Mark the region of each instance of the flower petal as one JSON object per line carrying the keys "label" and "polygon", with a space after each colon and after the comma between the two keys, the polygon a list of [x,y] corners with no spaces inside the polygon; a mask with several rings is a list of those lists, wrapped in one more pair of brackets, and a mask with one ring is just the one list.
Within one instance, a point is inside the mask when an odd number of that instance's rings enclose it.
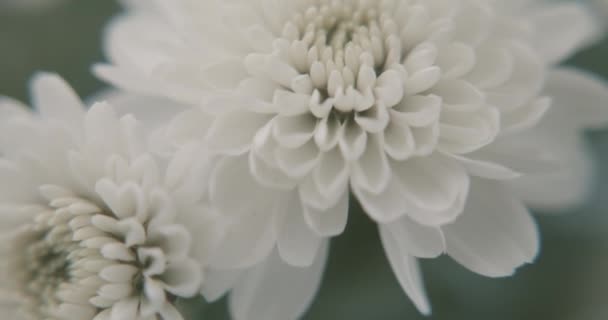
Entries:
{"label": "flower petal", "polygon": [[377,222],[384,223],[392,222],[406,214],[408,210],[408,205],[403,196],[403,189],[401,185],[395,177],[391,177],[385,190],[377,194],[372,193],[360,188],[356,185],[351,186],[353,192],[361,204],[366,213]]}
{"label": "flower petal", "polygon": [[355,185],[372,193],[379,193],[386,188],[391,174],[391,168],[380,140],[382,140],[376,136],[372,136],[368,141],[365,151],[359,159],[352,165],[351,184]]}
{"label": "flower petal", "polygon": [[585,9],[584,5],[572,3],[561,3],[544,6],[534,12],[529,18],[535,26],[536,35],[534,43],[541,54],[549,63],[558,63],[570,56],[587,44],[598,34],[598,27],[595,23],[592,13]]}
{"label": "flower petal", "polygon": [[[321,247],[313,265],[306,268],[292,267],[282,262],[278,254],[274,254],[264,263],[249,272],[241,282],[236,286],[231,295],[229,303],[230,313],[235,320],[262,320],[297,319],[306,311],[312,302],[320,284],[328,253],[328,246],[325,242]],[[277,304],[277,297],[281,297],[281,303]]]}
{"label": "flower petal", "polygon": [[321,237],[313,233],[304,220],[304,212],[301,201],[297,193],[295,193],[283,208],[280,214],[283,217],[277,221],[277,245],[278,251],[282,259],[290,265],[297,267],[308,267],[313,263],[322,241]]}
{"label": "flower petal", "polygon": [[[211,202],[222,214],[229,215],[237,215],[244,212],[248,212],[252,208],[263,204],[274,196],[273,190],[266,187],[257,182],[250,172],[249,159],[242,155],[241,157],[227,157],[220,160],[211,174],[209,185],[209,197]],[[234,201],[234,199],[239,199],[239,201]]]}
{"label": "flower petal", "polygon": [[561,67],[550,71],[548,75],[546,87],[546,94],[550,96],[553,101],[553,105],[540,124],[542,126],[554,128],[561,127],[580,129],[585,128],[603,128],[608,126],[608,86],[605,81],[587,72],[566,67]]}
{"label": "flower petal", "polygon": [[510,275],[524,263],[531,263],[535,258],[539,249],[539,237],[536,225],[530,214],[520,201],[513,197],[510,190],[497,182],[475,180],[472,185],[471,196],[468,201],[464,213],[455,223],[442,227],[447,243],[447,251],[450,256],[469,269],[480,274],[491,277],[501,277]]}
{"label": "flower petal", "polygon": [[409,254],[405,248],[401,247],[402,242],[398,241],[393,233],[384,227],[380,226],[380,234],[383,246],[391,267],[397,278],[402,288],[414,303],[420,312],[426,315],[431,314],[431,307],[427,297],[417,259]]}
{"label": "flower petal", "polygon": [[254,137],[257,131],[263,127],[270,119],[270,116],[258,113],[243,111],[235,111],[220,115],[215,119],[208,132],[207,141],[210,147],[223,153],[231,155],[238,155],[246,152],[251,146]]}
{"label": "flower petal", "polygon": [[294,178],[300,178],[305,176],[313,170],[317,165],[321,156],[319,149],[313,141],[310,141],[299,147],[294,149],[282,147],[277,148],[275,151],[275,157],[279,168],[288,176]]}
{"label": "flower petal", "polygon": [[304,206],[304,217],[308,225],[318,236],[325,237],[330,237],[342,234],[346,227],[348,218],[349,200],[349,192],[344,192],[344,194],[335,206],[326,210],[319,210],[309,207]]}
{"label": "flower petal", "polygon": [[401,189],[403,202],[407,204],[407,212],[411,218],[424,225],[435,226],[451,222],[461,213],[469,190],[469,177],[462,166],[454,161],[436,154],[431,156],[422,158],[413,158],[403,162],[393,162],[393,171]]}
{"label": "flower petal", "polygon": [[450,155],[446,155],[446,157],[452,158],[462,163],[462,164],[469,174],[479,177],[490,179],[501,180],[513,179],[521,176],[521,174],[499,163],[495,162],[493,158],[483,158],[487,155],[482,152],[477,152],[466,156]]}
{"label": "flower petal", "polygon": [[212,268],[223,269],[239,269],[248,268],[258,263],[268,257],[274,247],[276,239],[276,234],[274,225],[268,222],[273,220],[272,212],[264,211],[256,211],[252,208],[252,212],[246,215],[242,216],[229,227],[221,243],[209,260]]}
{"label": "flower petal", "polygon": [[174,264],[169,264],[166,271],[162,276],[162,280],[165,284],[165,289],[174,295],[180,297],[192,297],[199,292],[202,279],[202,271],[200,266],[192,260],[185,260]]}
{"label": "flower petal", "polygon": [[288,116],[277,116],[273,122],[273,136],[280,145],[289,148],[296,148],[300,147],[312,139],[317,125],[317,121],[316,118],[308,114],[302,114],[304,115]]}
{"label": "flower petal", "polygon": [[32,115],[29,111],[29,107],[19,101],[9,97],[0,96],[0,116],[3,121],[15,117],[19,117],[21,116],[28,117]]}
{"label": "flower petal", "polygon": [[383,102],[382,104],[387,107],[391,107],[396,105],[402,100],[404,93],[404,85],[402,79],[398,71],[393,70],[389,70],[384,72],[378,77],[376,87],[374,90],[375,95],[379,101]]}
{"label": "flower petal", "polygon": [[[532,172],[509,182],[513,192],[528,205],[536,209],[554,212],[566,210],[582,203],[589,196],[593,186],[594,176],[596,169],[585,141],[582,136],[577,136],[573,133],[565,134],[556,128],[554,136],[550,138],[531,135],[524,136],[537,145],[542,145],[544,150],[552,156],[553,162],[539,168],[534,168],[536,172]],[[534,159],[519,159],[521,165],[536,165]]]}
{"label": "flower petal", "polygon": [[319,162],[313,172],[313,178],[316,186],[322,194],[330,195],[329,197],[334,198],[334,194],[343,192],[346,188],[349,177],[349,166],[338,148],[334,148],[333,150],[323,153]]}
{"label": "flower petal", "polygon": [[259,183],[269,188],[290,189],[294,188],[296,186],[296,182],[277,167],[274,167],[268,163],[254,152],[249,153],[249,161],[251,173]]}
{"label": "flower petal", "polygon": [[214,302],[222,297],[231,290],[240,279],[243,274],[243,270],[233,269],[208,269],[205,274],[206,274],[201,293],[209,302]]}
{"label": "flower petal", "polygon": [[380,227],[391,233],[393,240],[397,242],[400,248],[401,248],[410,255],[420,258],[435,258],[444,253],[446,249],[445,239],[440,227],[428,227],[417,223],[410,218],[406,216]]}
{"label": "flower petal", "polygon": [[33,77],[31,85],[33,104],[38,110],[42,117],[60,121],[67,125],[72,126],[81,123],[84,115],[84,107],[79,97],[67,82],[57,75],[45,73],[39,73]]}

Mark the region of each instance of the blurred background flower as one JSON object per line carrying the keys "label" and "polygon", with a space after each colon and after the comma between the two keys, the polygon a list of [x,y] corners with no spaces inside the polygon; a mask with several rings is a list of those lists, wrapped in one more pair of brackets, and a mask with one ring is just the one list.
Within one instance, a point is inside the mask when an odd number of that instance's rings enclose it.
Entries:
{"label": "blurred background flower", "polygon": [[[584,205],[564,215],[539,216],[539,222],[543,239],[543,251],[536,263],[521,270],[511,279],[486,279],[469,272],[447,258],[424,262],[424,272],[429,294],[434,306],[434,312],[430,319],[509,319],[607,319],[608,275],[608,217],[606,211],[608,200],[602,194],[608,191],[608,166],[600,167],[598,183],[590,200]],[[25,100],[27,80],[35,70],[54,70],[65,76],[82,96],[91,95],[103,87],[89,72],[91,64],[103,60],[100,49],[102,29],[108,18],[119,10],[113,1],[88,2],[75,0],[64,0],[52,10],[41,11],[7,10],[6,3],[44,2],[36,1],[10,0],[0,4],[0,93]],[[332,252],[322,290],[305,319],[426,319],[417,313],[400,289],[385,259],[375,226],[358,208],[354,208],[346,234],[332,241]],[[608,78],[608,41],[604,41],[572,58],[567,64],[590,70],[604,78]],[[608,130],[587,133],[588,142],[598,164],[608,163]],[[199,300],[184,303],[193,315],[205,315],[207,319],[226,319],[226,308],[223,304],[205,305]]]}

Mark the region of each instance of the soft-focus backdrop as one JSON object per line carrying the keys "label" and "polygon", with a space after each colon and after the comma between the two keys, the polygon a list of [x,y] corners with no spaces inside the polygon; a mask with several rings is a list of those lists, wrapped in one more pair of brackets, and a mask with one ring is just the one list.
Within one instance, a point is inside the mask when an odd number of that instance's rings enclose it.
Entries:
{"label": "soft-focus backdrop", "polygon": [[[358,208],[354,208],[346,234],[332,241],[331,257],[322,288],[306,319],[322,320],[329,319],[359,319],[516,320],[601,320],[608,319],[608,127],[605,131],[588,132],[589,152],[593,153],[598,169],[595,191],[585,205],[565,212],[540,212],[537,216],[543,239],[543,250],[535,264],[522,268],[514,277],[503,279],[488,279],[469,272],[447,258],[424,262],[423,267],[430,298],[434,308],[433,316],[426,318],[419,315],[401,290],[384,257],[375,226]],[[84,98],[105,87],[91,75],[90,64],[103,60],[101,41],[104,23],[120,9],[113,1],[51,0],[0,0],[0,94],[28,101],[27,81],[37,70],[54,71],[65,77]],[[608,81],[608,37],[606,40],[574,57],[567,63],[592,71]],[[227,319],[224,302],[206,306],[202,299],[184,302],[184,308],[190,311],[192,318],[210,320]]]}

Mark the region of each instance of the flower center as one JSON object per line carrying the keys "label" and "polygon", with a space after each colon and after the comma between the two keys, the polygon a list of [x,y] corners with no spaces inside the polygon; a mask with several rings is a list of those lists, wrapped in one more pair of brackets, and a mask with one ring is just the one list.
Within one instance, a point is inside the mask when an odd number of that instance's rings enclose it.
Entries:
{"label": "flower center", "polygon": [[[51,200],[48,207],[35,208],[37,213],[28,228],[18,234],[14,241],[9,272],[16,275],[15,284],[24,298],[23,312],[32,318],[39,319],[65,319],[61,306],[66,304],[71,305],[82,311],[81,316],[73,319],[90,319],[103,310],[111,307],[125,296],[138,295],[144,292],[144,282],[146,277],[160,275],[165,267],[165,260],[161,249],[155,248],[143,248],[146,237],[144,227],[134,219],[124,222],[117,220],[89,201],[72,195]],[[144,275],[150,268],[149,264],[154,264],[155,270],[148,276]]]}
{"label": "flower center", "polygon": [[283,28],[283,38],[289,42],[288,54],[290,63],[298,72],[309,76],[312,88],[311,112],[318,118],[326,118],[331,111],[341,119],[349,118],[353,112],[364,112],[378,102],[374,90],[376,79],[395,63],[400,61],[402,55],[397,25],[389,14],[384,13],[376,2],[362,3],[354,3],[354,1],[334,1],[326,0],[317,5],[310,6],[302,12],[296,14]]}
{"label": "flower center", "polygon": [[24,288],[27,295],[31,297],[38,297],[43,296],[47,297],[47,303],[55,304],[59,302],[58,300],[52,293],[56,292],[62,282],[70,282],[70,277],[71,262],[69,258],[70,252],[76,252],[80,249],[76,243],[70,240],[67,234],[59,239],[52,239],[49,235],[54,232],[50,230],[38,235],[38,239],[26,248],[23,256],[26,278],[24,282],[28,284]]}
{"label": "flower center", "polygon": [[[76,300],[81,300],[82,304],[87,306],[91,314],[97,313],[97,309],[88,303],[88,299],[92,298],[102,281],[83,284],[84,280],[95,275],[95,271],[85,266],[86,262],[97,261],[104,261],[98,250],[89,248],[78,240],[79,235],[74,231],[75,227],[90,219],[90,214],[79,215],[71,212],[65,208],[55,210],[41,207],[41,211],[36,215],[33,224],[29,225],[27,229],[18,234],[13,246],[12,260],[10,264],[10,273],[15,276],[14,282],[24,298],[23,311],[33,318],[56,319],[61,317],[58,312],[60,306],[66,302],[78,304]],[[73,298],[76,291],[80,295],[77,299]]]}

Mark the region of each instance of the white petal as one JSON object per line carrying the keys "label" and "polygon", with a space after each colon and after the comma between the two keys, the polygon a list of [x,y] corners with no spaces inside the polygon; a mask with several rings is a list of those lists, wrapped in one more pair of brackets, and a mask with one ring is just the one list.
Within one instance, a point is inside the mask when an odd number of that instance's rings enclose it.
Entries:
{"label": "white petal", "polygon": [[241,80],[247,77],[247,73],[240,59],[236,58],[223,58],[222,60],[204,67],[197,71],[201,74],[198,75],[207,81],[213,89],[219,90],[224,89],[228,90],[235,89]]}
{"label": "white petal", "polygon": [[485,107],[481,109],[473,112],[453,112],[445,111],[442,116],[442,122],[440,125],[440,134],[439,147],[441,151],[457,154],[464,154],[472,152],[481,148],[493,142],[500,132],[500,113],[495,107]]}
{"label": "white petal", "polygon": [[414,154],[418,156],[429,156],[434,152],[439,141],[440,133],[440,127],[438,121],[427,127],[417,128],[412,127],[411,129],[413,134],[416,145],[416,150]]}
{"label": "white petal", "polygon": [[446,249],[445,239],[440,227],[428,227],[417,223],[407,216],[401,218],[397,221],[386,224],[380,227],[391,233],[394,240],[398,243],[399,247],[406,251],[410,255],[420,258],[435,258],[444,253]]}
{"label": "white petal", "polygon": [[[196,140],[198,141],[206,136],[214,120],[212,116],[203,112],[201,108],[191,108],[175,115],[178,111],[173,111],[172,119],[167,126],[165,133],[170,142],[176,145],[183,145],[192,140]],[[150,110],[144,113],[149,115],[154,113],[154,111]],[[169,107],[163,105],[163,109],[168,109]],[[167,116],[162,120],[166,121]]]}
{"label": "white petal", "polygon": [[351,176],[351,184],[356,185],[360,188],[372,193],[380,193],[385,189],[390,179],[391,172],[391,168],[381,143],[381,139],[373,135],[368,141],[365,151],[359,159],[353,164]]}
{"label": "white petal", "polygon": [[500,85],[506,82],[512,74],[514,65],[514,59],[511,53],[506,49],[495,43],[495,42],[490,41],[477,49],[477,60],[474,68],[466,77],[468,81],[482,89],[492,88]]}
{"label": "white petal", "polygon": [[100,272],[99,276],[104,280],[116,283],[132,281],[134,277],[139,270],[134,266],[127,264],[117,264],[106,267]]}
{"label": "white petal", "polygon": [[443,48],[439,52],[437,64],[441,69],[443,73],[442,77],[445,79],[452,79],[459,78],[468,73],[472,70],[476,63],[476,55],[474,49],[470,46],[466,44],[458,42],[455,42]]}
{"label": "white petal", "polygon": [[513,132],[522,131],[534,127],[539,123],[550,108],[551,104],[551,98],[544,97],[535,100],[528,104],[511,112],[502,114],[501,119],[501,135],[509,134]]}
{"label": "white petal", "polygon": [[405,92],[407,96],[416,94],[424,92],[435,86],[440,79],[441,75],[441,70],[438,66],[433,66],[428,68],[418,71],[410,76],[405,82]]}
{"label": "white petal", "polygon": [[444,158],[439,155],[434,155],[423,158],[413,158],[406,161],[393,163],[393,171],[401,188],[401,197],[407,205],[408,214],[419,223],[425,225],[436,226],[454,221],[462,211],[469,188],[469,177],[461,166],[453,160]]}
{"label": "white petal", "polygon": [[210,302],[214,302],[230,291],[239,280],[243,274],[243,270],[233,269],[235,270],[219,269],[208,269],[205,275],[206,275],[201,292],[202,295]]}
{"label": "white petal", "polygon": [[278,251],[282,259],[290,265],[297,267],[308,267],[313,263],[322,241],[321,237],[313,233],[304,220],[304,212],[301,201],[297,193],[295,193],[283,208],[283,212],[279,213],[283,217],[277,221],[277,245]]}
{"label": "white petal", "polygon": [[[349,176],[349,169],[348,164],[337,147],[332,150],[322,154],[318,164],[313,171],[313,178],[316,186],[322,194],[331,195],[338,193],[342,193],[347,184]],[[334,198],[332,195],[328,197]]]}
{"label": "white petal", "polygon": [[284,189],[290,189],[294,188],[296,184],[296,180],[291,178],[280,169],[278,167],[274,167],[256,154],[254,151],[249,154],[249,161],[251,173],[256,179],[260,183],[266,187]]}
{"label": "white petal", "polygon": [[494,161],[495,160],[500,160],[502,159],[484,158],[483,149],[482,151],[465,156],[451,155],[446,155],[446,157],[452,158],[462,163],[468,173],[475,176],[489,179],[504,180],[513,179],[521,176],[521,173],[516,172],[514,170]]}
{"label": "white petal", "polygon": [[409,254],[406,249],[400,246],[402,243],[395,238],[394,234],[384,227],[380,226],[380,234],[383,246],[391,267],[397,278],[402,288],[414,303],[420,312],[426,315],[431,314],[431,307],[428,301],[417,259]]}
{"label": "white petal", "polygon": [[75,125],[82,122],[82,118],[84,115],[84,107],[80,99],[73,89],[61,78],[58,75],[45,73],[38,73],[32,80],[31,86],[33,103],[43,117],[64,122],[67,125]]}
{"label": "white petal", "polygon": [[58,311],[59,315],[64,319],[69,320],[74,320],[91,318],[95,315],[96,311],[93,307],[90,307],[86,305],[81,305],[66,303],[64,303],[59,306]]}
{"label": "white petal", "polygon": [[[248,212],[250,208],[260,204],[260,201],[265,201],[273,196],[273,191],[257,182],[251,174],[250,171],[249,161],[245,156],[239,157],[227,157],[219,161],[211,175],[209,183],[209,195],[211,203],[223,214],[228,215],[237,215],[244,212]],[[234,201],[234,199],[239,199],[239,201]]]}
{"label": "white petal", "polygon": [[355,185],[352,186],[352,190],[361,204],[366,213],[374,220],[381,223],[386,223],[394,221],[406,214],[408,210],[408,205],[403,196],[403,189],[401,185],[395,177],[391,177],[385,190],[378,194],[374,194],[362,189]]}
{"label": "white petal", "polygon": [[349,192],[344,192],[344,194],[339,201],[334,207],[324,210],[319,210],[309,207],[304,207],[304,216],[308,225],[318,236],[325,237],[330,237],[342,234],[346,227],[348,218],[349,202]]}
{"label": "white petal", "polygon": [[[509,182],[513,192],[528,205],[536,209],[554,212],[570,209],[583,203],[591,193],[593,187],[594,175],[598,170],[593,162],[586,141],[581,137],[571,133],[565,135],[560,129],[553,131],[553,137],[529,135],[523,137],[543,146],[544,151],[551,154],[553,161],[550,165],[546,164],[539,168],[534,168],[536,172],[532,172]],[[534,159],[519,159],[523,166],[536,165]]]}
{"label": "white petal", "polygon": [[220,115],[216,118],[211,126],[206,140],[211,148],[231,155],[237,155],[246,152],[251,146],[254,137],[257,131],[265,125],[270,119],[268,115],[243,111],[236,111]]}
{"label": "white petal", "polygon": [[[135,71],[134,71],[108,64],[95,64],[92,69],[93,73],[99,78],[107,82],[120,89],[125,91],[143,95],[158,95],[160,86],[157,81],[152,81]],[[183,102],[192,102],[187,99]]]}
{"label": "white petal", "polygon": [[297,148],[303,145],[312,139],[317,123],[316,118],[308,114],[293,116],[278,116],[273,121],[273,136],[280,145],[289,148]]}
{"label": "white petal", "polygon": [[[323,244],[312,266],[304,268],[291,267],[282,262],[278,254],[274,254],[268,261],[251,271],[233,291],[230,300],[230,313],[235,320],[274,320],[297,319],[306,311],[312,302],[320,284],[328,253],[328,244]],[[280,303],[277,304],[277,297],[280,297]]]}
{"label": "white petal", "polygon": [[443,80],[432,89],[432,93],[437,96],[441,97],[445,108],[452,110],[465,111],[470,111],[475,110],[483,106],[485,102],[485,98],[484,93],[470,83],[462,80]]}
{"label": "white petal", "polygon": [[534,43],[542,55],[551,63],[557,63],[565,59],[590,42],[597,35],[598,27],[595,23],[593,15],[582,4],[568,3],[561,4],[553,4],[545,6],[535,12],[529,17],[536,28],[536,35]]}
{"label": "white petal", "polygon": [[169,303],[164,303],[160,309],[159,312],[160,316],[162,319],[173,320],[184,320],[183,316],[181,314],[173,304]]}
{"label": "white petal", "polygon": [[32,114],[29,111],[29,107],[19,101],[9,97],[0,96],[0,116],[3,121],[13,117],[22,116],[28,117]]}
{"label": "white petal", "polygon": [[305,207],[310,207],[314,208],[318,210],[325,210],[330,208],[334,206],[339,200],[341,195],[339,192],[327,193],[322,193],[320,189],[319,189],[311,176],[307,176],[299,185],[298,190],[303,203]]}
{"label": "white petal", "polygon": [[306,113],[309,109],[309,104],[311,99],[310,95],[304,94],[296,94],[289,91],[281,90],[276,90],[274,96],[274,104],[277,109],[281,115],[286,116],[293,116],[302,114]]}
{"label": "white petal", "polygon": [[[159,306],[163,304],[167,298],[167,294],[164,290],[162,282],[158,280],[151,278],[145,278],[144,285],[144,292],[146,300],[150,302],[151,305],[155,306]],[[142,307],[140,305],[138,308],[138,313],[141,312]]]}
{"label": "white petal", "polygon": [[332,114],[327,117],[325,117],[320,121],[318,122],[316,130],[315,129],[314,139],[317,145],[322,151],[326,151],[330,150],[335,147],[338,143],[342,135],[343,127],[340,123],[339,119],[333,114]]}
{"label": "white petal", "polygon": [[320,151],[313,141],[310,141],[299,147],[294,149],[282,147],[276,148],[275,156],[278,166],[287,176],[294,178],[300,178],[305,176],[317,166],[321,156]]}
{"label": "white petal", "polygon": [[605,81],[593,75],[580,70],[565,67],[551,70],[548,75],[545,94],[549,95],[553,101],[553,105],[551,109],[540,123],[541,126],[553,128],[562,127],[581,129],[584,128],[600,128],[608,126],[608,86]]}
{"label": "white petal", "polygon": [[384,149],[391,158],[395,160],[405,160],[412,156],[415,150],[415,140],[412,131],[409,126],[396,123],[393,118],[383,133],[383,137],[382,137]]}
{"label": "white petal", "polygon": [[176,296],[184,298],[192,297],[198,293],[200,289],[202,278],[201,266],[191,260],[184,260],[169,265],[161,278],[165,285],[166,290]]}
{"label": "white petal", "polygon": [[[162,225],[154,230],[160,234],[159,245],[163,250],[169,259],[182,259],[187,257],[188,251],[191,246],[192,239],[190,234],[187,230],[185,226],[179,225]],[[149,238],[156,238],[155,232],[149,232]]]}
{"label": "white petal", "polygon": [[119,133],[121,132],[117,115],[113,108],[106,103],[95,103],[88,111],[85,116],[84,128],[87,141],[95,141],[97,145],[95,146],[96,152],[104,154],[120,151],[119,146],[123,141],[123,140]]}
{"label": "white petal", "polygon": [[535,258],[539,249],[539,239],[537,227],[529,212],[518,199],[514,198],[510,190],[496,182],[490,182],[475,180],[472,186],[471,194],[464,212],[455,223],[442,228],[446,237],[448,254],[460,263],[471,270],[480,274],[491,277],[501,277],[511,275],[517,268],[526,263],[531,263]]}
{"label": "white petal", "polygon": [[[165,123],[179,112],[187,110],[186,106],[169,99],[134,94],[130,92],[125,92],[114,89],[108,89],[86,99],[87,102],[105,101],[112,105],[120,116],[131,114],[135,116],[137,120],[143,123],[145,128],[149,130],[153,130]],[[200,121],[201,117],[196,117],[196,120]],[[204,125],[198,124],[202,127],[207,127]],[[195,108],[198,110],[202,113],[199,108]]]}
{"label": "white petal", "polygon": [[131,320],[137,318],[137,313],[139,304],[137,298],[131,298],[129,299],[125,299],[117,302],[112,308],[111,319],[116,320]]}
{"label": "white petal", "polygon": [[372,133],[376,133],[381,132],[385,129],[388,124],[390,117],[387,107],[380,103],[379,103],[364,111],[355,113],[355,117],[354,118],[356,123],[367,132]]}
{"label": "white petal", "polygon": [[359,158],[364,152],[366,148],[368,137],[367,133],[357,124],[350,120],[344,121],[343,127],[342,134],[339,141],[339,145],[345,159],[350,160],[355,160]]}
{"label": "white petal", "polygon": [[145,205],[144,203],[142,190],[138,186],[131,184],[120,186],[117,185],[108,178],[100,179],[95,186],[95,190],[104,202],[111,210],[114,215],[120,218],[128,218],[136,216],[136,210]]}
{"label": "white petal", "polygon": [[375,95],[378,100],[383,102],[383,105],[387,107],[391,107],[399,103],[403,97],[404,93],[404,86],[400,76],[398,72],[394,70],[390,70],[383,72],[377,80],[377,86],[374,90]]}
{"label": "white petal", "polygon": [[276,229],[273,222],[275,212],[265,208],[255,208],[251,208],[249,213],[241,216],[229,226],[225,235],[219,246],[213,255],[209,259],[211,267],[221,269],[241,269],[250,267],[266,258],[271,252],[275,244],[276,238]]}
{"label": "white petal", "polygon": [[436,121],[439,117],[441,111],[442,101],[440,97],[432,95],[427,96],[419,95],[405,97],[402,102],[391,110],[391,119],[402,125],[407,125],[417,127],[422,127],[427,126]]}
{"label": "white petal", "polygon": [[506,82],[497,87],[486,90],[487,96],[487,101],[489,105],[497,107],[502,111],[514,110],[528,103],[539,95],[544,83],[546,72],[546,66],[535,51],[528,46],[516,43],[512,43],[509,48],[513,61],[513,68],[509,78]]}
{"label": "white petal", "polygon": [[[567,209],[584,201],[592,189],[595,167],[582,134],[582,128],[600,128],[608,125],[608,89],[601,81],[580,71],[562,68],[551,72],[548,79],[547,90],[554,100],[553,106],[536,128],[519,136],[509,137],[508,142],[518,139],[531,145],[525,147],[534,150],[534,146],[542,145],[544,154],[538,155],[552,161],[541,166],[534,165],[535,161],[517,161],[524,165],[534,164],[533,170],[528,170],[527,175],[512,182],[515,191],[528,204],[536,208],[551,211]],[[537,154],[541,151],[536,150],[529,155]]]}

